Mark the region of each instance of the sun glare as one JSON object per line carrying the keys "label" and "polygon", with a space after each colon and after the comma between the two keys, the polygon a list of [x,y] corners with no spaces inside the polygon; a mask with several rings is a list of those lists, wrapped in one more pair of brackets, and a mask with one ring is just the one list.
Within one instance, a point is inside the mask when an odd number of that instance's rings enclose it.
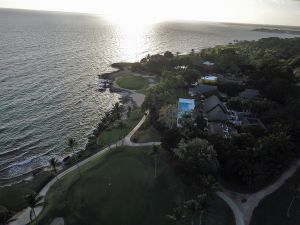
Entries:
{"label": "sun glare", "polygon": [[118,35],[120,35],[118,39],[119,41],[118,46],[119,44],[119,46],[118,50],[121,58],[125,60],[129,60],[133,61],[138,60],[141,56],[139,55],[143,49],[147,49],[149,44],[147,41],[146,33],[150,33],[146,31],[152,27],[146,22],[132,24],[130,21],[125,21],[127,22],[117,20],[116,22],[116,26],[118,30]]}

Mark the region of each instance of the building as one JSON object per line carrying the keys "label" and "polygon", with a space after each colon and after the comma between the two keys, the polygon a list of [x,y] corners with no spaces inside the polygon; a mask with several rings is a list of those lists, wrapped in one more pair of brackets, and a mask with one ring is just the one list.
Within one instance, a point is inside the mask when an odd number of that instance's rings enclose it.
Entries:
{"label": "building", "polygon": [[249,100],[256,97],[260,94],[258,90],[254,89],[246,89],[242,92],[240,92],[239,96],[244,99],[248,99]]}
{"label": "building", "polygon": [[215,121],[224,122],[229,120],[229,113],[227,107],[221,102],[217,96],[213,95],[204,100],[203,103],[203,112],[205,115],[208,121]]}
{"label": "building", "polygon": [[181,126],[180,125],[180,119],[185,115],[189,114],[194,110],[195,106],[195,100],[193,99],[187,99],[179,98],[178,106],[177,123],[177,127]]}
{"label": "building", "polygon": [[217,91],[217,86],[213,85],[201,84],[202,83],[198,84],[195,87],[189,88],[189,94],[192,96],[201,96],[207,94],[212,93],[216,91]]}

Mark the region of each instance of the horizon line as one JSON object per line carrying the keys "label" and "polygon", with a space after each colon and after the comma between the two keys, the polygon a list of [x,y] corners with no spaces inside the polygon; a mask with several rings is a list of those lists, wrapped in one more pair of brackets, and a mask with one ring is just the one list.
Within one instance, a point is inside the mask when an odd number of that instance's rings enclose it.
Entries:
{"label": "horizon line", "polygon": [[[169,19],[159,22],[153,22],[153,24],[157,23],[172,22],[180,22],[195,23],[199,22],[200,24],[201,22],[208,23],[216,23],[238,25],[250,25],[269,26],[274,26],[289,27],[300,28],[300,25],[277,24],[254,23],[241,22],[231,21],[218,21],[204,20],[178,19]],[[71,11],[54,10],[38,9],[18,8],[0,7],[0,10],[13,10],[28,11],[41,12],[58,13],[75,14],[88,15],[99,16],[103,18],[105,18],[105,16],[100,13],[87,12]]]}

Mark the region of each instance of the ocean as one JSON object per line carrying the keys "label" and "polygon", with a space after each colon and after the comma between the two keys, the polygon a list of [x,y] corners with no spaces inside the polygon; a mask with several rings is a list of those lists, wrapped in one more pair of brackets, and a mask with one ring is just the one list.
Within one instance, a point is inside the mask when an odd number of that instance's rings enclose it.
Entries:
{"label": "ocean", "polygon": [[62,158],[67,154],[65,141],[69,137],[75,138],[79,144],[77,150],[84,149],[88,137],[104,115],[119,99],[119,94],[106,92],[102,93],[98,91],[99,83],[97,75],[113,71],[110,65],[116,62],[127,61],[131,62],[136,61],[149,54],[161,53],[167,50],[174,52],[186,53],[192,49],[199,50],[221,44],[226,44],[235,40],[256,40],[264,37],[277,36],[287,38],[293,35],[264,33],[251,31],[262,26],[250,25],[198,22],[165,22],[139,27],[130,24],[126,25],[117,25],[97,15],[66,13],[0,9],[0,178],[11,178],[48,165],[48,160],[53,157]]}

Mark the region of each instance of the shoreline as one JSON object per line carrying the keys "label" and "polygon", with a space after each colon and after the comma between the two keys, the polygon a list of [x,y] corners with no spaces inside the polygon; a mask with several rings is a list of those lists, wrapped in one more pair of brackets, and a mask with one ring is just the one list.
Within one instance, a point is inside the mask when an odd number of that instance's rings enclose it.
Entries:
{"label": "shoreline", "polygon": [[[112,93],[116,93],[120,95],[120,102],[126,100],[125,104],[129,104],[132,108],[133,107],[139,106],[132,95],[134,95],[134,91],[129,90],[122,88],[116,86],[115,82],[116,78],[122,75],[121,73],[125,71],[124,67],[128,64],[128,65],[131,63],[113,63],[110,67],[116,69],[115,71],[103,73],[97,75],[99,80],[102,79],[107,79],[113,82],[107,89]],[[24,182],[29,182],[42,172],[47,171],[49,166],[40,166],[40,167],[16,176],[10,177],[0,177],[0,188],[3,187],[12,186]],[[102,125],[103,117],[97,124],[96,128],[92,129],[90,133],[87,136],[87,140],[85,145],[81,151],[85,152],[89,151],[93,151],[92,149],[95,142],[100,133],[100,129],[98,128]],[[60,172],[72,167],[73,163],[65,165],[65,160],[72,157],[75,154],[67,154],[62,157],[61,163],[63,168],[60,171]],[[84,156],[83,158],[82,160],[84,160]]]}

